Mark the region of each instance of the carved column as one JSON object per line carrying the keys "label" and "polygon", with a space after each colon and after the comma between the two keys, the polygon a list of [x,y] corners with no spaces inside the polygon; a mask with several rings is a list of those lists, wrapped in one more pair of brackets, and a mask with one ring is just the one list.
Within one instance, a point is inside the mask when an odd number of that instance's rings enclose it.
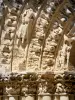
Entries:
{"label": "carved column", "polygon": [[52,99],[50,95],[47,95],[43,96],[42,100],[52,100]]}
{"label": "carved column", "polygon": [[38,87],[38,91],[39,97],[38,95],[38,100],[52,100],[52,95],[50,94],[54,94],[55,90],[54,81],[54,74],[49,72],[50,73],[46,73],[42,74],[39,81],[40,81]]}
{"label": "carved column", "polygon": [[9,87],[6,87],[6,91],[5,95],[6,95],[8,96],[3,99],[5,100],[18,100],[18,95],[19,89],[13,88],[12,87],[10,84],[11,87],[7,88]]}
{"label": "carved column", "polygon": [[1,100],[1,96],[0,95],[0,100]]}
{"label": "carved column", "polygon": [[[26,95],[25,100],[35,100],[35,95],[36,93],[35,92],[36,92],[35,83],[34,82],[31,83],[31,82],[28,83],[27,85],[27,90],[25,95]],[[30,80],[29,80],[30,81]]]}
{"label": "carved column", "polygon": [[21,96],[21,99],[19,100],[25,100],[27,98],[25,96]]}
{"label": "carved column", "polygon": [[40,94],[38,97],[38,100],[42,100],[42,96]]}
{"label": "carved column", "polygon": [[35,100],[34,96],[32,95],[28,96],[27,95],[25,100]]}
{"label": "carved column", "polygon": [[55,95],[54,100],[60,100],[60,95]]}
{"label": "carved column", "polygon": [[70,95],[70,100],[75,100],[75,96],[74,95]]}
{"label": "carved column", "polygon": [[[28,90],[28,85],[26,85],[20,88],[23,88],[21,90],[21,94],[22,94],[20,98],[22,98],[19,100],[26,100],[26,93]],[[24,82],[23,83],[24,85]]]}
{"label": "carved column", "polygon": [[[8,96],[4,96],[3,99],[4,100],[9,100],[9,97]],[[0,100],[1,100],[1,99],[0,98]]]}
{"label": "carved column", "polygon": [[52,100],[52,96],[48,94],[40,94],[42,95],[38,95],[38,100]]}
{"label": "carved column", "polygon": [[[75,100],[75,95],[74,97],[75,93],[75,72],[69,71],[70,72],[66,72],[68,71],[64,72],[64,80],[66,92],[68,94],[72,94],[66,97],[67,98],[69,97],[70,100]],[[69,99],[67,99],[67,100],[68,100]]]}
{"label": "carved column", "polygon": [[16,96],[11,95],[9,98],[9,100],[18,100],[18,97]]}
{"label": "carved column", "polygon": [[69,100],[69,96],[67,95],[61,95],[60,98],[60,100]]}

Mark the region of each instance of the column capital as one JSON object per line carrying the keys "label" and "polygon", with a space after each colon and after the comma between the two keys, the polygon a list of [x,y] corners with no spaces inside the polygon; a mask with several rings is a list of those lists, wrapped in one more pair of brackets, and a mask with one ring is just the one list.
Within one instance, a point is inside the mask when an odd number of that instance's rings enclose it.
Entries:
{"label": "column capital", "polygon": [[38,86],[38,92],[39,94],[43,94],[46,93],[47,94],[48,93],[53,94],[55,91],[55,84],[54,79],[55,81],[54,77],[54,73],[48,72],[47,73],[43,73],[40,78]]}
{"label": "column capital", "polygon": [[7,88],[5,89],[10,90],[11,87],[16,93],[17,90],[21,92],[21,94],[33,94],[31,95],[36,94],[56,94],[54,93],[58,94],[67,93],[71,94],[75,93],[75,72],[67,72],[59,73],[55,74],[51,72],[48,72],[44,73],[19,73],[21,74],[17,73],[12,73],[5,75],[1,74],[0,77],[0,88],[2,89]]}

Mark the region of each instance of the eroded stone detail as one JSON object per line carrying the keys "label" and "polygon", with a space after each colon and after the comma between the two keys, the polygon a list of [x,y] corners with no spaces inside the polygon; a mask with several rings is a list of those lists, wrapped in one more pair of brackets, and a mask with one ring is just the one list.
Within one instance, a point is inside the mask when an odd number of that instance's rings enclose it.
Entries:
{"label": "eroded stone detail", "polygon": [[[75,4],[73,4],[73,1],[67,0],[42,0],[11,0],[2,0],[0,3],[1,8],[0,9],[0,73],[3,72],[0,76],[0,94],[7,95],[11,95],[9,96],[16,95],[25,96],[27,99],[29,94],[33,97],[31,97],[33,100],[34,95],[38,96],[45,94],[49,95],[74,94],[75,92],[75,72],[69,72],[69,66],[71,69],[71,71],[74,71],[74,65],[72,69],[70,58],[69,60],[72,47],[72,43],[74,43],[75,41],[75,8]],[[7,73],[10,72],[12,73]],[[25,73],[20,73],[23,72]]]}
{"label": "eroded stone detail", "polygon": [[[49,94],[47,95],[56,94],[60,95],[63,94],[68,94],[66,93],[73,94],[75,91],[75,86],[74,82],[75,78],[74,79],[75,73],[73,72],[65,72],[61,74],[62,73],[58,74],[55,74],[51,72],[47,72],[49,73],[43,73],[45,74],[41,73],[42,74],[38,73],[39,74],[31,73],[20,74],[16,73],[12,73],[5,75],[6,74],[0,75],[1,79],[0,77],[0,86],[1,84],[0,90],[1,90],[0,94],[4,93],[2,94],[7,95],[13,95],[11,96],[16,95],[24,96],[31,95],[40,95]],[[40,74],[40,78],[39,76]]]}

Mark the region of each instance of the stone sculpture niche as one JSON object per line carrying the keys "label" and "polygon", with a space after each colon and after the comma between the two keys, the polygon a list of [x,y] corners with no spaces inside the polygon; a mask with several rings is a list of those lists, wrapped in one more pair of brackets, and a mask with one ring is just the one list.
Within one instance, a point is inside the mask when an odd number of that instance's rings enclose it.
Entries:
{"label": "stone sculpture niche", "polygon": [[71,43],[72,41],[73,40],[69,39],[65,34],[64,37],[63,46],[62,44],[60,51],[59,49],[59,53],[57,59],[57,66],[61,69],[68,69],[69,64],[70,52],[70,51],[72,47]]}
{"label": "stone sculpture niche", "polygon": [[31,35],[32,28],[34,19],[35,17],[33,13],[33,10],[31,8],[29,11],[25,11],[22,15],[22,22],[19,29],[17,33],[17,38],[19,39],[18,42],[18,46],[21,46],[19,45],[26,47],[27,44],[30,39]]}
{"label": "stone sculpture niche", "polygon": [[70,70],[75,70],[75,40],[72,44],[72,48],[71,48],[69,61],[70,62],[70,66],[68,67],[71,67]]}

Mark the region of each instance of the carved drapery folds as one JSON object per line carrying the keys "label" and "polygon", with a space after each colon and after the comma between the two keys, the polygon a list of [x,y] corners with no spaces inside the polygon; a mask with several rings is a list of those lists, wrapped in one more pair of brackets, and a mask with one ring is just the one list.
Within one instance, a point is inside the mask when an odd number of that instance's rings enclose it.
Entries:
{"label": "carved drapery folds", "polygon": [[[62,69],[67,68],[68,68],[69,64],[69,60],[70,52],[72,45],[68,42],[70,41],[65,39],[64,40],[63,46],[61,46],[61,49],[59,51],[59,57],[57,59],[57,66]],[[68,37],[67,36],[63,36],[66,37],[68,39]]]}

